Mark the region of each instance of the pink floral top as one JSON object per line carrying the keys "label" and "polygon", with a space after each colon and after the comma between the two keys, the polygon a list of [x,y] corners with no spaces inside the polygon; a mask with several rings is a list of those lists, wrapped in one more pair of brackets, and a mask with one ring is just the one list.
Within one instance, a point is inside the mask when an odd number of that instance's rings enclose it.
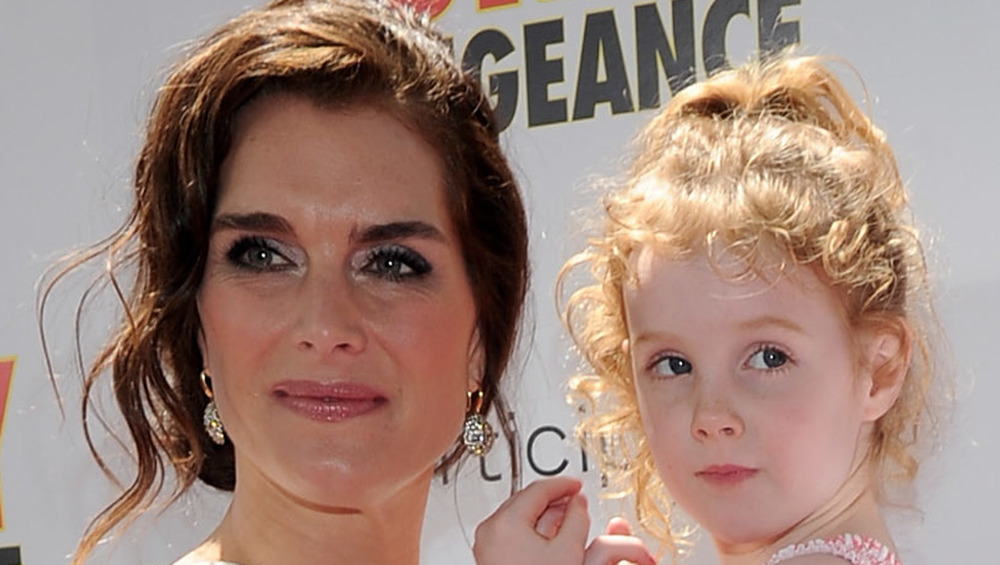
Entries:
{"label": "pink floral top", "polygon": [[827,539],[817,539],[798,544],[788,546],[775,553],[765,565],[775,565],[793,557],[814,554],[827,554],[840,557],[854,565],[902,565],[898,558],[891,552],[889,548],[875,539],[853,534],[845,534]]}

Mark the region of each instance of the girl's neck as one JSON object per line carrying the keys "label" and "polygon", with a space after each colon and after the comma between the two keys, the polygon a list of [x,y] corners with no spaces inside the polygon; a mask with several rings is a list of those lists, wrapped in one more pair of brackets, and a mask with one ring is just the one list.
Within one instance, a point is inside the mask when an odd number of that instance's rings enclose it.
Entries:
{"label": "girl's neck", "polygon": [[321,562],[333,565],[365,563],[384,565],[418,565],[422,524],[431,477],[430,473],[417,484],[412,484],[366,508],[351,508],[335,509],[310,507],[269,485],[237,487],[231,505],[219,526],[205,542],[176,564],[218,560],[246,565],[303,565]]}
{"label": "girl's neck", "polygon": [[715,539],[721,565],[759,565],[768,561],[772,554],[785,547],[815,539],[826,539],[842,534],[851,533],[876,539],[891,550],[896,551],[879,505],[871,488],[870,475],[861,469],[857,469],[829,503],[808,516],[772,540],[765,540],[758,544],[729,544]]}

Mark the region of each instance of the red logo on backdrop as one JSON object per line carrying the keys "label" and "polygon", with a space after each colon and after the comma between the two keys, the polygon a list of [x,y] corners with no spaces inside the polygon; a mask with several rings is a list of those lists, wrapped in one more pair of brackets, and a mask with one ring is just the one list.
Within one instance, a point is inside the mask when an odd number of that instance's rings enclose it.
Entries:
{"label": "red logo on backdrop", "polygon": [[[7,358],[0,358],[0,445],[2,445],[2,437],[6,413],[16,357],[9,357]],[[2,507],[2,489],[0,489],[0,530],[3,530],[4,526]]]}
{"label": "red logo on backdrop", "polygon": [[521,0],[478,0],[478,8],[482,10],[501,7],[513,5],[518,4]]}
{"label": "red logo on backdrop", "polygon": [[[403,3],[413,6],[419,10],[429,12],[432,18],[436,18],[441,14],[452,4],[454,0],[398,0]],[[486,10],[499,7],[510,6],[519,4],[521,0],[476,0],[476,5],[478,10]]]}
{"label": "red logo on backdrop", "polygon": [[449,7],[453,0],[401,0],[402,3],[411,5],[421,11],[428,11],[432,18],[435,18],[445,11]]}

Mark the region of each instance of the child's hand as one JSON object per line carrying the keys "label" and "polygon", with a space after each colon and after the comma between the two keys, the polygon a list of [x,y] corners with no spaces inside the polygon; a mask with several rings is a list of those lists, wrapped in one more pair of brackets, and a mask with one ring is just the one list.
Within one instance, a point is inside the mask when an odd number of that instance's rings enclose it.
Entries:
{"label": "child's hand", "polygon": [[584,563],[585,546],[590,523],[585,496],[580,494],[581,484],[579,480],[571,478],[555,478],[536,481],[507,500],[488,518],[477,527],[473,552],[478,565],[515,565],[541,563],[548,565],[579,565]]}
{"label": "child's hand", "polygon": [[656,565],[656,561],[638,538],[632,536],[628,523],[622,517],[609,520],[605,535],[598,536],[585,548],[589,527],[586,498],[580,493],[581,483],[573,478],[555,478],[536,481],[501,505],[491,516],[477,527],[473,552],[478,565],[496,565],[544,563],[548,565],[615,565],[622,561],[644,565]]}
{"label": "child's hand", "polygon": [[649,552],[639,538],[633,536],[627,521],[619,517],[615,517],[610,520],[606,529],[606,534],[597,537],[591,542],[586,551],[584,565],[614,565],[622,561],[644,565],[656,565],[656,560]]}

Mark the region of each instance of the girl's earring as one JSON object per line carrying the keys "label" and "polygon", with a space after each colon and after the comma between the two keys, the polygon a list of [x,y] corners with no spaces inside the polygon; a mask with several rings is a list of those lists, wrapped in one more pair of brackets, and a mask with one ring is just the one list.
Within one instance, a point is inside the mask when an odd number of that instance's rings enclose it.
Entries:
{"label": "girl's earring", "polygon": [[206,432],[213,442],[218,445],[223,445],[225,441],[224,427],[215,404],[211,387],[209,383],[210,378],[204,370],[200,374],[201,383],[206,396],[210,399],[205,409],[203,417],[203,424]]}
{"label": "girl's earring", "polygon": [[467,450],[477,456],[484,456],[491,448],[494,438],[494,433],[491,426],[486,420],[481,413],[483,402],[483,390],[467,391],[467,413],[463,430],[463,442]]}

